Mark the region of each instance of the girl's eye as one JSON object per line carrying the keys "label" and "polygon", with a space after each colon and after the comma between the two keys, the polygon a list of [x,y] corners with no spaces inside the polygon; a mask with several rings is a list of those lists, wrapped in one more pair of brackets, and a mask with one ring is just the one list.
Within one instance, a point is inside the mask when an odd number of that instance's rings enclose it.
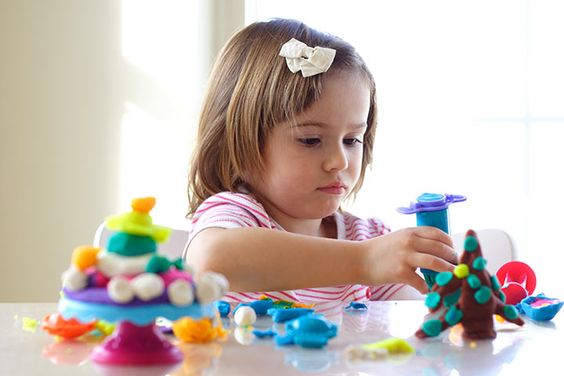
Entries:
{"label": "girl's eye", "polygon": [[348,138],[344,139],[343,143],[346,145],[352,146],[357,144],[361,144],[363,143],[360,139],[356,138]]}
{"label": "girl's eye", "polygon": [[322,141],[318,138],[298,138],[299,142],[306,146],[314,146],[320,143]]}

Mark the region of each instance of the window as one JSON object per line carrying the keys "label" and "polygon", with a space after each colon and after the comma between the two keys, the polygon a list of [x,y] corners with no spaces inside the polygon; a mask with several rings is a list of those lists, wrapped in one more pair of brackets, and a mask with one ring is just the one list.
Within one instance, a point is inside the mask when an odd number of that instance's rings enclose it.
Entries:
{"label": "window", "polygon": [[506,230],[513,237],[521,260],[529,263],[536,272],[539,288],[550,294],[558,284],[559,263],[564,261],[559,241],[559,217],[564,211],[564,202],[559,198],[564,191],[564,179],[561,165],[564,160],[564,73],[563,24],[560,18],[564,11],[564,4],[558,1],[477,1],[467,2],[443,0],[359,1],[300,1],[246,0],[246,23],[273,17],[297,18],[311,26],[337,35],[353,44],[369,64],[377,82],[379,117],[373,167],[358,198],[348,209],[361,216],[377,216],[396,229],[415,225],[415,218],[397,213],[396,207],[406,205],[422,192],[463,193],[469,200],[450,207],[451,232],[494,227]]}
{"label": "window", "polygon": [[124,102],[119,151],[120,186],[119,209],[128,208],[131,198],[151,195],[156,196],[158,201],[152,214],[155,222],[178,228],[186,228],[184,217],[187,208],[186,195],[188,165],[190,156],[190,149],[201,98],[199,94],[205,83],[204,75],[200,73],[202,57],[200,45],[205,39],[199,27],[200,2],[160,2],[123,0],[121,4],[121,52],[123,59],[122,73]]}

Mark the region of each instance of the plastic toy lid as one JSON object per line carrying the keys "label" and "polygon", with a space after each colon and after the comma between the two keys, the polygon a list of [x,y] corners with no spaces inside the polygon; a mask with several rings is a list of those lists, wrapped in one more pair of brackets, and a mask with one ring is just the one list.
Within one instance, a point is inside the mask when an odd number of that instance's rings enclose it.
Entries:
{"label": "plastic toy lid", "polygon": [[512,282],[508,284],[501,287],[501,291],[505,294],[506,299],[505,303],[511,305],[516,305],[528,296],[528,292],[525,287],[516,283]]}
{"label": "plastic toy lid", "polygon": [[433,193],[424,193],[417,198],[416,202],[411,202],[409,207],[401,207],[397,209],[400,213],[405,214],[411,214],[420,212],[437,211],[442,210],[448,208],[449,205],[453,203],[465,201],[467,197],[460,195],[447,194]]}
{"label": "plastic toy lid", "polygon": [[536,275],[530,266],[525,263],[518,261],[509,261],[501,266],[496,273],[497,278],[502,285],[502,287],[510,283],[516,283],[521,285],[525,288],[529,295],[532,295],[536,287]]}
{"label": "plastic toy lid", "polygon": [[434,207],[444,205],[446,202],[446,197],[444,194],[434,193],[424,193],[417,198],[417,202],[423,206],[424,207]]}

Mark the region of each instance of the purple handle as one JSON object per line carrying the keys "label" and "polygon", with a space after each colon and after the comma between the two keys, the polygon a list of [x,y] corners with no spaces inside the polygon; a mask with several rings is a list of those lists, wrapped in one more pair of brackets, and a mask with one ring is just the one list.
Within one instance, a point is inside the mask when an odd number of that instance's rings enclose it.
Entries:
{"label": "purple handle", "polygon": [[411,202],[409,207],[400,207],[397,209],[399,213],[406,214],[411,214],[423,212],[436,211],[442,210],[448,208],[449,205],[453,203],[465,201],[466,197],[461,195],[429,193],[425,193],[418,197],[416,202]]}

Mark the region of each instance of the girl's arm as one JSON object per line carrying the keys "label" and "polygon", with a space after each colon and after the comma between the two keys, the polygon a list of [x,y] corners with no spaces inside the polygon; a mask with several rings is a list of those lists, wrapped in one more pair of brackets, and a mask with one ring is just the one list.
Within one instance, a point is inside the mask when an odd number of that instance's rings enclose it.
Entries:
{"label": "girl's arm", "polygon": [[442,231],[432,227],[417,227],[394,232],[365,241],[354,241],[330,239],[261,228],[238,228],[234,229],[208,228],[197,234],[189,245],[186,254],[187,262],[197,270],[210,270],[221,273],[229,280],[231,291],[272,291],[331,286],[359,283],[369,285],[399,282],[407,283],[424,293],[427,289],[425,282],[414,272],[418,266],[441,272],[453,269],[456,258],[450,237]]}

